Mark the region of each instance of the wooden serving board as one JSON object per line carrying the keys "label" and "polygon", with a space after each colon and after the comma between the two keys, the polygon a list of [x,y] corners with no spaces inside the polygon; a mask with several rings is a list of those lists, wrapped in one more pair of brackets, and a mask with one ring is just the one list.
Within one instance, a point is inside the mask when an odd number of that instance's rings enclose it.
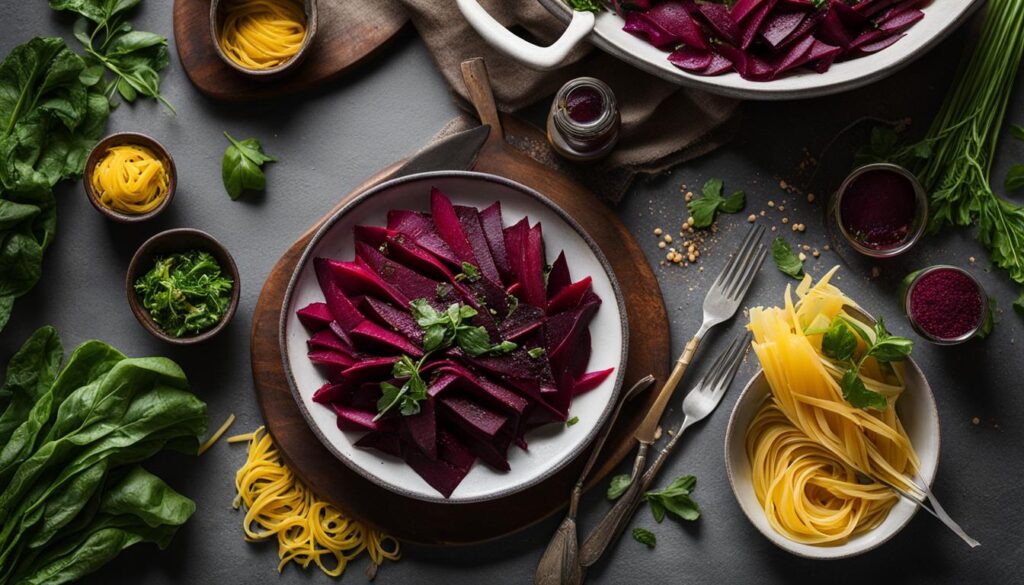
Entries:
{"label": "wooden serving board", "polygon": [[326,0],[318,3],[318,30],[310,53],[294,73],[281,79],[260,82],[247,78],[224,63],[218,55],[210,31],[210,0],[175,0],[173,12],[175,41],[182,66],[192,83],[203,93],[215,99],[227,101],[250,101],[276,97],[310,89],[327,83],[381,50],[408,25],[408,17],[397,3],[390,0],[381,0],[377,9],[370,13],[345,0]]}
{"label": "wooden serving board", "polygon": [[[474,543],[494,539],[529,526],[564,507],[586,459],[587,451],[553,477],[531,488],[496,501],[455,505],[417,501],[386,491],[348,468],[324,447],[309,428],[293,398],[284,374],[279,347],[279,323],[286,286],[306,245],[319,226],[354,195],[390,177],[401,165],[397,162],[361,184],[297,240],[274,266],[263,288],[254,313],[251,340],[252,368],[257,399],[267,426],[289,467],[316,492],[350,515],[405,541],[434,545]],[[667,315],[656,278],[636,241],[612,212],[582,186],[514,149],[504,141],[503,126],[515,135],[543,137],[538,129],[496,112],[482,60],[464,62],[463,71],[481,121],[493,128],[473,169],[514,179],[546,195],[573,217],[599,245],[612,266],[623,291],[630,328],[630,343],[624,383],[626,388],[650,373],[662,380],[666,377],[671,358]],[[588,485],[601,481],[635,445],[632,435],[656,394],[649,391],[625,405]]]}

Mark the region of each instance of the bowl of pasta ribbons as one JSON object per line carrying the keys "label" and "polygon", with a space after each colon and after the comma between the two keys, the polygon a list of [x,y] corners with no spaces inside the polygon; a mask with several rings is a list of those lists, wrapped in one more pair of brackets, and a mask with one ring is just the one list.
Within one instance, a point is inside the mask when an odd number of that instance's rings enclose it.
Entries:
{"label": "bowl of pasta ribbons", "polygon": [[[752,307],[748,326],[755,336],[751,345],[763,368],[750,380],[734,407],[726,433],[725,456],[728,476],[738,502],[751,523],[775,545],[798,556],[817,559],[838,559],[864,553],[891,539],[909,522],[918,508],[882,482],[914,492],[913,482],[932,484],[939,459],[939,423],[934,397],[922,372],[910,358],[893,359],[879,350],[877,360],[868,349],[889,333],[830,282],[835,268],[814,284],[808,275],[792,294],[787,286],[783,307]],[[843,361],[834,359],[833,341],[844,336],[853,356]],[[851,331],[823,341],[836,324]],[[843,381],[853,370],[860,382]]]}
{"label": "bowl of pasta ribbons", "polygon": [[318,17],[317,0],[212,0],[210,10],[211,33],[214,45],[220,58],[233,69],[252,79],[267,81],[278,79],[294,71],[306,57],[312,48],[316,33]]}

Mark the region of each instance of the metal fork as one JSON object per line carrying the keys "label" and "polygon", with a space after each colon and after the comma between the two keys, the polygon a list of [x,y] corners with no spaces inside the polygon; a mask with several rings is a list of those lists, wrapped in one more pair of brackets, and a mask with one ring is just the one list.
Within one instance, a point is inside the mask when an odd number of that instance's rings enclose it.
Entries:
{"label": "metal fork", "polygon": [[685,397],[682,404],[683,419],[676,431],[641,477],[637,478],[635,470],[629,487],[589,536],[581,549],[581,563],[585,568],[596,562],[611,543],[617,539],[631,518],[646,492],[675,447],[685,430],[695,423],[707,417],[716,407],[732,382],[750,343],[751,333],[745,332],[733,340],[727,350],[720,355],[708,371]]}
{"label": "metal fork", "polygon": [[[765,233],[765,226],[758,224],[751,228],[740,247],[718,276],[705,297],[703,305],[704,319],[696,334],[686,345],[667,381],[661,389],[645,418],[634,433],[639,445],[631,477],[633,482],[626,495],[636,496],[637,477],[645,466],[649,447],[655,442],[659,423],[669,400],[684,374],[705,334],[713,327],[729,319],[735,314],[765,258],[768,249],[760,243]],[[582,546],[580,560],[582,567],[590,566],[599,558],[615,535],[611,534],[601,534],[596,529]]]}

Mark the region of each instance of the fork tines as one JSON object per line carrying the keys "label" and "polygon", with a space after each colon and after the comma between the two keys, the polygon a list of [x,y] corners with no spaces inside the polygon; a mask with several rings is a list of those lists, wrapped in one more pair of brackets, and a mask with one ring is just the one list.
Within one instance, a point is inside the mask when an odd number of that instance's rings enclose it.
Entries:
{"label": "fork tines", "polygon": [[719,356],[708,371],[700,380],[695,387],[699,391],[710,394],[716,398],[722,394],[727,389],[734,377],[751,340],[751,332],[746,332],[735,338],[728,348]]}
{"label": "fork tines", "polygon": [[746,291],[761,265],[767,253],[767,248],[760,243],[766,231],[764,225],[758,224],[751,228],[739,249],[726,265],[712,285],[712,290],[716,290],[731,300],[738,300]]}

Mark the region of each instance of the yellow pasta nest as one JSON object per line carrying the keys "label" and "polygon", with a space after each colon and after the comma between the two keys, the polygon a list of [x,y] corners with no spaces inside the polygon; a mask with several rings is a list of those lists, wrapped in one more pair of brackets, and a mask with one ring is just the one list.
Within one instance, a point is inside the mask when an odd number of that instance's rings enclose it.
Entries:
{"label": "yellow pasta nest", "polygon": [[746,434],[746,453],[751,464],[754,490],[772,528],[794,541],[817,545],[838,545],[881,524],[899,497],[885,485],[866,480],[865,474],[911,490],[908,477],[915,473],[920,463],[893,407],[903,388],[901,364],[884,365],[869,357],[860,373],[867,388],[885,396],[889,406],[882,411],[854,408],[844,399],[839,382],[844,370],[821,354],[822,331],[840,314],[870,332],[873,328],[845,308],[858,306],[830,282],[835,268],[812,287],[810,275],[795,289],[799,300],[795,305],[787,287],[784,307],[751,308],[749,328],[754,334],[753,346],[772,391],[753,420]]}
{"label": "yellow pasta nest", "polygon": [[306,16],[303,2],[296,0],[229,0],[224,3],[223,19],[219,36],[219,43],[226,56],[242,67],[255,70],[271,69],[287,62],[299,52],[306,35]]}
{"label": "yellow pasta nest", "polygon": [[[244,532],[248,541],[260,541],[276,537],[278,541],[279,573],[289,561],[306,568],[313,562],[326,574],[336,578],[343,574],[349,562],[365,551],[376,569],[385,559],[396,561],[400,558],[399,543],[394,539],[345,516],[340,510],[316,497],[284,464],[269,435],[261,427],[253,433],[229,438],[229,442],[249,441],[247,462],[236,473],[236,488],[238,493],[233,507],[245,506]],[[333,563],[324,559],[334,557]]]}
{"label": "yellow pasta nest", "polygon": [[91,180],[93,191],[98,201],[107,208],[126,214],[144,214],[157,208],[168,196],[169,188],[169,176],[163,163],[149,148],[133,145],[123,145],[110,147],[92,171]]}

